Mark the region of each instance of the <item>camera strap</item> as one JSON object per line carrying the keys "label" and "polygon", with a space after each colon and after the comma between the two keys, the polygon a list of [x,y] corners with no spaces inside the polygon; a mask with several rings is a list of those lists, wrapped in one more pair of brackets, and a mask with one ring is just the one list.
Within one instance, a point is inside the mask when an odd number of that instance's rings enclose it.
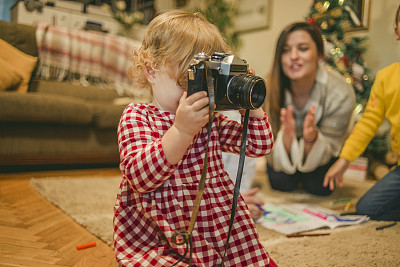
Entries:
{"label": "camera strap", "polygon": [[245,113],[244,121],[241,140],[241,144],[239,161],[236,179],[233,198],[231,215],[230,220],[228,233],[227,240],[225,245],[225,249],[223,255],[221,266],[223,267],[228,246],[232,228],[234,221],[237,207],[239,194],[240,192],[240,188],[243,171],[245,158],[246,142],[247,131],[249,118],[249,114],[250,110],[248,108]]}
{"label": "camera strap", "polygon": [[[180,229],[175,231],[172,237],[172,242],[177,245],[181,245],[185,244],[186,248],[183,255],[181,255],[175,251],[171,250],[172,253],[177,253],[181,258],[171,266],[174,266],[186,258],[189,249],[189,266],[193,265],[192,264],[192,256],[193,252],[192,247],[192,235],[191,235],[195,225],[202,198],[204,191],[205,182],[207,177],[208,163],[208,149],[210,138],[215,107],[214,88],[214,80],[210,69],[207,69],[206,75],[207,81],[208,92],[209,102],[209,118],[208,127],[207,142],[204,155],[202,174],[200,180],[192,214],[190,219],[189,226],[187,230]],[[176,237],[181,237],[182,239],[178,241]]]}
{"label": "camera strap", "polygon": [[[194,228],[204,191],[205,182],[207,177],[208,161],[208,147],[210,138],[215,106],[214,89],[214,80],[210,69],[207,69],[206,74],[208,91],[209,101],[209,113],[208,132],[207,143],[204,156],[202,173],[195,201],[193,210],[189,224],[189,226],[187,230],[180,229],[175,231],[172,237],[172,242],[177,245],[186,245],[185,251],[182,255],[171,249],[171,253],[177,254],[181,258],[171,266],[176,266],[180,261],[187,260],[186,256],[189,251],[189,258],[188,262],[190,267],[192,264],[192,256],[193,252],[192,241],[192,232]],[[250,109],[247,109],[245,115],[241,142],[240,155],[236,180],[235,184],[229,228],[226,242],[221,264],[222,267],[224,266],[224,262],[235,217],[237,207],[241,181],[244,165],[245,158],[246,140]],[[177,240],[178,236],[182,239]]]}

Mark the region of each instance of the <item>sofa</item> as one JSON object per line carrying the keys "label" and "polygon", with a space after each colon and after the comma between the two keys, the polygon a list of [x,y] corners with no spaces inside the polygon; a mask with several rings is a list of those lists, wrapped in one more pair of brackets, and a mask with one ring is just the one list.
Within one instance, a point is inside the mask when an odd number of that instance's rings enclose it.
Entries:
{"label": "sofa", "polygon": [[[78,83],[67,81],[44,80],[36,77],[38,62],[38,49],[36,43],[35,26],[25,25],[0,21],[0,41],[5,42],[14,48],[30,61],[17,66],[15,73],[20,73],[19,78],[13,78],[11,82],[5,80],[13,77],[12,73],[0,76],[0,170],[11,166],[48,165],[119,165],[119,156],[117,138],[117,128],[120,117],[126,105],[133,101],[146,101],[150,99],[138,99],[125,95],[121,95],[111,88],[104,88],[93,84],[84,86]],[[0,54],[0,72],[7,73],[12,69],[17,57],[11,57],[6,60],[2,60]],[[18,70],[22,69],[29,65],[31,69],[25,74]],[[26,90],[19,90],[25,79]],[[8,54],[4,55],[4,49],[0,47],[3,58],[7,58]]]}

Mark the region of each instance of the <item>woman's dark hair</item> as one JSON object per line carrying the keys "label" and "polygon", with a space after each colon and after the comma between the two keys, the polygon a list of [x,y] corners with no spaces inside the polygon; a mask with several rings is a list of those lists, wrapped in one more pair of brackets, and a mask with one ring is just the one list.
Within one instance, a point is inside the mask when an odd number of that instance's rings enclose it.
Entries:
{"label": "woman's dark hair", "polygon": [[[267,80],[269,83],[269,89],[270,95],[269,99],[270,107],[270,113],[275,119],[278,127],[280,123],[279,116],[281,108],[285,102],[285,89],[290,89],[290,80],[283,72],[281,64],[281,59],[286,42],[289,35],[293,32],[300,30],[306,31],[310,36],[316,45],[318,55],[322,57],[324,54],[324,43],[321,34],[320,30],[315,26],[307,22],[297,22],[287,26],[281,33],[278,39],[276,46],[272,69],[270,76]],[[273,130],[276,131],[279,129],[273,126]]]}
{"label": "woman's dark hair", "polygon": [[395,14],[395,26],[396,28],[400,20],[400,3],[396,13]]}

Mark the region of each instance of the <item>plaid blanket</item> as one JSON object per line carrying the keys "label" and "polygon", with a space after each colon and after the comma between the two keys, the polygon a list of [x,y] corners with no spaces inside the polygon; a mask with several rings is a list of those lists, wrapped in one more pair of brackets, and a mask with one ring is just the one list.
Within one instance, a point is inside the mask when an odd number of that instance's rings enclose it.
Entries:
{"label": "plaid blanket", "polygon": [[85,85],[94,84],[115,88],[121,94],[134,95],[135,91],[132,81],[128,78],[127,71],[130,64],[130,59],[132,51],[140,46],[140,42],[127,38],[99,32],[79,30],[54,26],[39,22],[37,26],[36,35],[39,57],[39,65],[37,76],[42,79],[49,80],[56,80],[60,81],[67,80]]}

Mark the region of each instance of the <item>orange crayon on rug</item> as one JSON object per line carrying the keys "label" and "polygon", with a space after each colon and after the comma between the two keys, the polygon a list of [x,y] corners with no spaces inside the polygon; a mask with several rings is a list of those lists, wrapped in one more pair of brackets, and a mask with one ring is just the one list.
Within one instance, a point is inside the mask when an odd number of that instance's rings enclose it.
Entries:
{"label": "orange crayon on rug", "polygon": [[87,248],[96,246],[96,242],[88,242],[90,243],[83,244],[76,246],[76,249],[79,250]]}

